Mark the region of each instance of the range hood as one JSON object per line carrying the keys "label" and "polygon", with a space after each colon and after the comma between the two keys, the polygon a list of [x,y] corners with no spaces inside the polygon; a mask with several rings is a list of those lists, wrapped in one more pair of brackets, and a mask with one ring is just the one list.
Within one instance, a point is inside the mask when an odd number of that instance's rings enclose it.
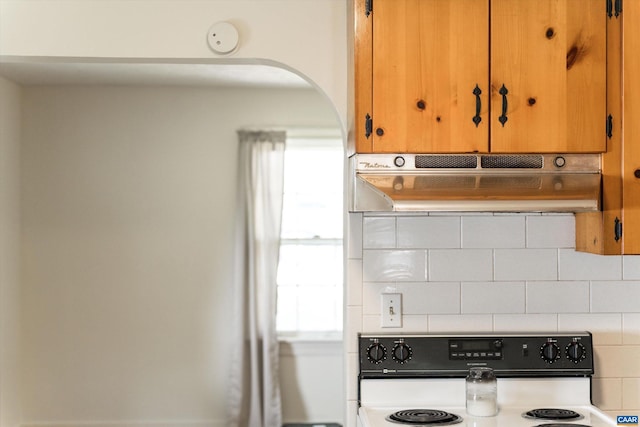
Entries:
{"label": "range hood", "polygon": [[586,212],[599,210],[601,197],[600,154],[384,154],[355,154],[350,159],[350,173],[351,185],[350,210],[354,212],[422,212],[437,211],[460,212]]}

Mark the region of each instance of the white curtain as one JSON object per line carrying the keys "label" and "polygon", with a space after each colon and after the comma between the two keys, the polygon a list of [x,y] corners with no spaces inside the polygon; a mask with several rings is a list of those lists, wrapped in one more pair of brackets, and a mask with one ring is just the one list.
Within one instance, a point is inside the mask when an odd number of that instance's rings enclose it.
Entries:
{"label": "white curtain", "polygon": [[229,394],[229,425],[233,427],[281,427],[282,422],[278,367],[278,345],[276,333],[276,277],[279,253],[283,194],[285,132],[267,132],[239,131],[239,182],[236,227],[236,239],[234,291],[234,307],[231,379]]}

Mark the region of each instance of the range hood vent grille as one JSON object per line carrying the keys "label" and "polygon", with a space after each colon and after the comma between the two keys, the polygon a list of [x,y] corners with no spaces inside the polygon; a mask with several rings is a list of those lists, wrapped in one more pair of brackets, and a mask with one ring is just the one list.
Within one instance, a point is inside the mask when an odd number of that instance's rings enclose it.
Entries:
{"label": "range hood vent grille", "polygon": [[450,168],[455,169],[468,168],[473,169],[477,168],[478,161],[477,156],[473,155],[415,155],[415,168]]}
{"label": "range hood vent grille", "polygon": [[499,168],[522,169],[543,169],[543,156],[539,155],[483,155],[481,158],[481,164],[482,168]]}
{"label": "range hood vent grille", "polygon": [[477,169],[479,164],[482,169],[542,169],[544,166],[544,156],[540,155],[415,155],[415,169]]}

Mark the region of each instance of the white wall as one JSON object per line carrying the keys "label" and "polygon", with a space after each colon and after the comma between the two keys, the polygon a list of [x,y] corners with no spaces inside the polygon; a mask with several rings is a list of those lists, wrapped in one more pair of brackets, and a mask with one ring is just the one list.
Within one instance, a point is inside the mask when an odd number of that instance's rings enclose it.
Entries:
{"label": "white wall", "polygon": [[[93,148],[117,132],[114,128],[104,128],[106,135],[83,132],[62,137],[62,149],[47,144],[48,132],[24,125],[34,136],[24,143],[32,152],[25,156],[27,187],[24,199],[31,205],[26,213],[25,245],[32,245],[36,235],[49,245],[36,251],[25,250],[25,287],[29,310],[25,315],[29,358],[25,365],[60,366],[58,372],[25,369],[27,421],[83,417],[72,408],[83,409],[87,420],[116,408],[117,415],[143,418],[161,403],[167,415],[185,410],[192,419],[217,417],[225,402],[218,397],[220,372],[207,370],[208,379],[202,379],[201,364],[220,358],[214,342],[193,344],[201,335],[208,335],[203,320],[190,313],[168,311],[166,324],[160,326],[168,332],[188,324],[196,328],[185,349],[162,344],[161,331],[152,320],[160,316],[158,304],[185,306],[193,302],[204,309],[216,299],[194,284],[186,296],[165,290],[146,306],[149,290],[183,278],[154,272],[154,258],[163,258],[166,269],[177,268],[192,280],[214,278],[213,272],[188,268],[209,256],[212,270],[227,264],[229,253],[217,245],[206,247],[207,236],[229,233],[224,222],[233,214],[215,212],[217,223],[209,225],[204,236],[192,222],[211,214],[211,204],[199,202],[192,191],[181,189],[212,179],[204,158],[167,160],[173,149],[163,145],[157,157],[147,158],[143,150],[176,135],[136,132],[130,137],[146,147],[127,147],[125,135],[111,150]],[[0,56],[10,60],[80,62],[174,62],[201,63],[220,62],[280,64],[306,76],[328,97],[345,130],[347,118],[347,4],[342,0],[152,0],[135,2],[122,0],[51,0],[35,2],[0,0]],[[240,31],[240,47],[228,57],[214,54],[206,44],[207,29],[218,21],[231,21]],[[176,396],[166,397],[160,383],[157,392],[146,397],[149,376],[184,356],[187,376],[198,372],[198,379],[178,377]],[[217,194],[231,194],[228,184],[235,177],[224,174],[227,157],[219,150]],[[147,192],[147,184],[158,176],[168,195],[187,200],[193,207],[167,205],[157,187]],[[108,380],[85,391],[79,384],[87,384],[96,368],[88,363],[90,354],[97,354],[108,362],[97,370],[99,378]],[[151,121],[165,114],[146,107],[136,116],[119,119]],[[127,295],[129,299],[101,301],[100,285],[111,286],[116,294]],[[119,389],[117,379],[129,375],[128,384],[146,383],[140,389]],[[45,102],[39,114],[57,116],[56,105]],[[193,259],[179,250],[204,249],[205,253]],[[49,119],[50,131],[68,132],[54,119]],[[62,384],[64,392],[46,405],[39,399],[59,392]],[[51,357],[32,352],[50,347],[58,348]],[[106,205],[94,195],[96,190],[114,199]],[[206,143],[199,141],[186,145],[191,152],[201,149]],[[113,332],[102,337],[94,335],[93,326]],[[144,360],[147,349],[157,349],[154,360]],[[114,268],[123,268],[117,281],[108,274]],[[132,408],[123,404],[130,396],[140,404]],[[121,305],[121,317],[111,318],[114,306]],[[170,226],[183,226],[184,233],[165,231]],[[98,116],[89,121],[92,126],[106,125]],[[123,325],[133,318],[137,327],[132,331]],[[86,167],[85,159],[92,162],[99,157],[98,167]],[[94,307],[78,306],[76,300],[93,302]],[[224,306],[213,318],[224,322]],[[57,302],[67,302],[66,311],[58,312]],[[181,176],[182,169],[192,169],[196,175]],[[90,175],[90,181],[77,180],[76,175]],[[128,289],[127,281],[145,282]],[[75,341],[88,344],[75,352]],[[215,395],[211,401],[191,396]],[[87,320],[85,329],[72,320]],[[128,103],[128,97],[123,101],[110,99],[111,104]],[[130,233],[135,218],[140,229]],[[259,117],[268,123],[271,111]],[[96,261],[92,268],[82,267],[88,261]],[[85,117],[81,106],[73,114]],[[211,128],[201,123],[193,131]],[[159,383],[168,378],[166,373],[158,376]],[[234,125],[256,125],[258,120]],[[116,394],[114,401],[99,399]],[[159,209],[170,214],[154,216]],[[96,279],[93,286],[80,283]],[[149,341],[135,341],[144,334]],[[155,238],[158,245],[145,246]],[[45,380],[54,382],[40,389]],[[71,112],[61,118],[71,121]],[[69,326],[70,334],[60,332]],[[38,138],[42,147],[33,146]],[[200,390],[189,389],[198,383]]]}
{"label": "white wall", "polygon": [[[52,0],[42,1],[0,0],[0,55],[24,57],[29,60],[46,61],[48,57],[78,61],[106,60],[115,61],[162,59],[204,63],[217,60],[280,63],[307,76],[331,99],[342,121],[346,124],[347,108],[347,7],[345,0],[149,0],[141,1],[113,0]],[[239,29],[240,41],[237,51],[227,56],[216,55],[207,45],[206,38],[209,28],[218,21],[229,21]]]}
{"label": "white wall", "polygon": [[14,427],[20,423],[20,355],[19,351],[20,333],[20,297],[19,274],[20,229],[19,180],[20,124],[20,87],[0,77],[0,426]]}
{"label": "white wall", "polygon": [[344,419],[344,368],[343,364],[344,356],[344,349],[342,341],[310,340],[303,341],[280,341],[280,380],[283,393],[283,423],[298,423],[311,421],[317,423],[336,422],[342,424]]}
{"label": "white wall", "polygon": [[198,88],[84,87],[24,87],[23,92],[22,190],[23,218],[23,400],[25,425],[48,423],[70,426],[107,422],[122,426],[141,421],[166,425],[224,425],[227,377],[225,366],[234,349],[228,348],[229,305],[233,240],[232,231],[236,185],[236,130],[242,127],[279,126],[338,127],[333,109],[316,91],[253,90]]}
{"label": "white wall", "polygon": [[594,335],[595,357],[594,403],[614,415],[640,412],[640,256],[600,256],[575,252],[574,215],[508,214],[436,214],[429,216],[371,216],[350,213],[349,283],[347,289],[347,352],[349,387],[350,426],[355,425],[355,413],[357,358],[356,332],[380,332],[380,292],[388,286],[403,294],[403,327],[386,332],[423,332],[558,331],[590,330]]}

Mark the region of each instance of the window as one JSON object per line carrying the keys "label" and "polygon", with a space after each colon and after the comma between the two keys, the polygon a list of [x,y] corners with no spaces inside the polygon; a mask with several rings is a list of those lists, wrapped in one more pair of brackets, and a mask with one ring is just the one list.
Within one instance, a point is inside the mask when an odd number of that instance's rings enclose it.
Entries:
{"label": "window", "polygon": [[288,132],[287,145],[285,152],[284,195],[280,255],[277,281],[278,295],[276,326],[279,333],[342,331],[343,263],[343,178],[344,156],[342,142],[339,133],[332,135],[299,136]]}

